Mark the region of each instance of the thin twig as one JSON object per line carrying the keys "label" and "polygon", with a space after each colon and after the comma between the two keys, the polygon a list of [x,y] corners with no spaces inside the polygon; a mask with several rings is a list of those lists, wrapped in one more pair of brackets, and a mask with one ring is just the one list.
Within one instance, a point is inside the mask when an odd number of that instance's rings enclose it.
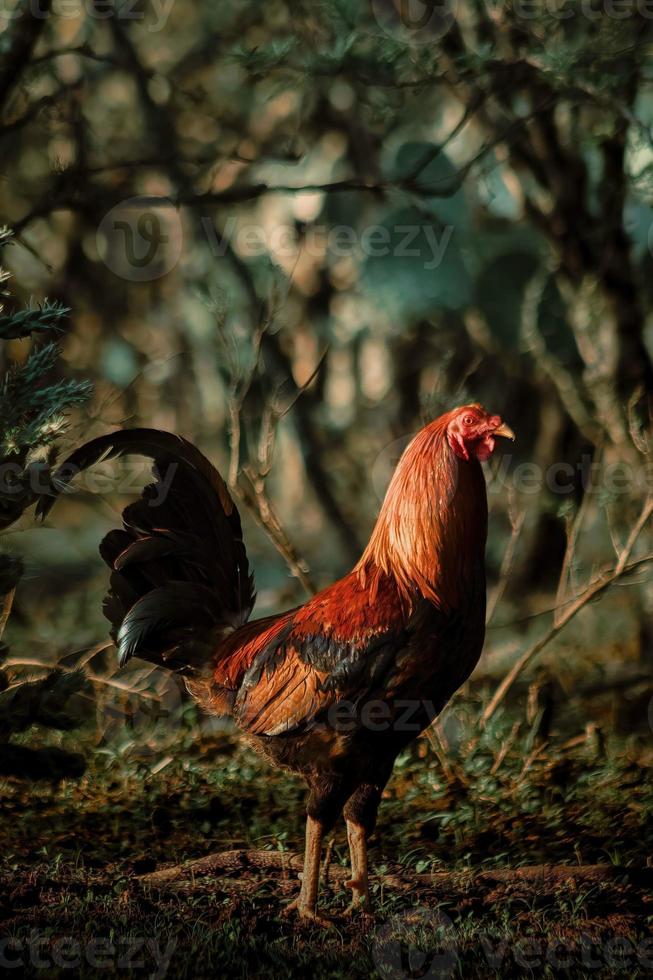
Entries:
{"label": "thin twig", "polygon": [[554,624],[560,617],[566,600],[571,579],[578,538],[586,517],[591,497],[590,493],[586,492],[583,497],[580,506],[568,532],[566,547],[559,578],[554,610]]}
{"label": "thin twig", "polygon": [[15,587],[9,590],[1,599],[2,605],[0,612],[0,640],[1,642],[12,609],[15,595]]}
{"label": "thin twig", "polygon": [[507,754],[512,747],[520,730],[521,722],[517,721],[513,724],[511,731],[502,744],[500,749],[496,756],[493,764],[490,770],[490,775],[495,775],[501,766]]}
{"label": "thin twig", "polygon": [[513,566],[516,549],[523,527],[527,511],[523,510],[516,514],[510,513],[511,527],[511,536],[505,549],[500,568],[498,581],[488,601],[486,616],[486,625],[490,623],[496,610],[497,606],[505,591]]}
{"label": "thin twig", "polygon": [[[245,505],[255,520],[266,533],[287,564],[293,576],[298,579],[308,594],[313,595],[318,590],[309,573],[307,564],[300,556],[280,520],[268,496],[266,482],[272,468],[276,443],[277,428],[281,419],[285,417],[314,380],[323,362],[326,352],[321,355],[314,370],[286,404],[282,405],[278,395],[266,402],[262,412],[255,457],[245,464],[241,464],[242,415],[246,400],[258,370],[263,339],[274,320],[274,309],[262,310],[261,321],[252,338],[253,354],[248,371],[240,375],[236,358],[230,359],[229,369],[231,376],[228,388],[229,435],[230,455],[228,469],[228,486],[237,500]],[[223,336],[224,344],[228,345],[228,336]]]}

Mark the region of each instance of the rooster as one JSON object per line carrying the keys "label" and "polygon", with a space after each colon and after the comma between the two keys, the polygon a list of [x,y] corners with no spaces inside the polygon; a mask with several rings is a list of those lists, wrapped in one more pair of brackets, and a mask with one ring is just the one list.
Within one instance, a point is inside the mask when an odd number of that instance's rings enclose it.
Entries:
{"label": "rooster", "polygon": [[153,459],[155,480],[123,513],[123,529],[110,531],[99,547],[112,574],[104,607],[122,666],[133,656],[183,672],[189,692],[208,713],[232,716],[240,730],[270,762],[302,775],[308,786],[305,856],[299,894],[289,907],[303,918],[315,920],[323,836],[344,815],[351,859],[352,908],[369,909],[367,840],[374,828],[380,799],[399,753],[429,725],[476,666],[484,642],[487,503],[482,463],[491,457],[497,436],[515,438],[509,426],[476,403],[451,410],[423,428],[406,448],[396,468],[367,547],[353,570],[300,606],[280,614],[250,621],[255,595],[236,507],[219,472],[192,444],[172,434],[149,429],[126,430],[100,437],[77,449],[55,473],[50,494],[42,497],[37,508],[43,518],[76,473],[101,460],[137,453]]}

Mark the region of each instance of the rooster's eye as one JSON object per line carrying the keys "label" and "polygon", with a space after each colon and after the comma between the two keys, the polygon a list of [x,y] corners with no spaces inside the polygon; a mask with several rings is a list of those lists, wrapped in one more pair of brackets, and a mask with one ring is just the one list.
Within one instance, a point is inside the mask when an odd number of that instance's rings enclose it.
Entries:
{"label": "rooster's eye", "polygon": [[472,425],[474,420],[472,416],[468,415],[463,418],[463,424],[467,426],[471,426]]}

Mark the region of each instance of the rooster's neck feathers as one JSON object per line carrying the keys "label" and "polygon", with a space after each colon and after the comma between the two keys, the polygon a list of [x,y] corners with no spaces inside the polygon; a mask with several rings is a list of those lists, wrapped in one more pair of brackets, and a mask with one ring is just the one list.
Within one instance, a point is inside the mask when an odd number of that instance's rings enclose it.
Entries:
{"label": "rooster's neck feathers", "polygon": [[422,595],[444,610],[459,608],[471,576],[482,571],[487,528],[487,504],[485,482],[480,465],[477,460],[464,461],[459,459],[452,450],[447,439],[447,428],[451,415],[446,414],[420,431],[404,452],[395,471],[370,540],[356,568],[362,583],[370,588],[372,600],[381,574],[393,576],[401,595],[411,604]]}

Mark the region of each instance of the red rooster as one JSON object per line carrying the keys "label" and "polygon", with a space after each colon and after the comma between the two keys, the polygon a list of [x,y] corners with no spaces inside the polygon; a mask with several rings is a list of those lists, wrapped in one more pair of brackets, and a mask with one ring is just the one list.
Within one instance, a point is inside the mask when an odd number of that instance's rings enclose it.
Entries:
{"label": "red rooster", "polygon": [[473,403],[445,414],[421,430],[400,458],[367,548],[353,571],[300,606],[282,614],[247,622],[255,599],[238,512],[219,473],[195,447],[172,434],[146,429],[122,431],[93,440],[73,453],[54,476],[53,493],[38,504],[43,517],[74,474],[102,459],[135,453],[153,458],[156,479],[123,514],[123,529],[109,532],[99,548],[112,573],[105,607],[122,666],[133,656],[185,672],[188,689],[207,712],[232,715],[237,725],[271,762],[302,774],[309,787],[304,871],[298,898],[290,905],[303,917],[315,919],[322,838],[344,814],[351,856],[353,907],[369,905],[367,839],[374,827],[380,798],[399,752],[428,726],[475,667],[484,641],[485,597],[486,487],[480,463],[491,457],[497,436],[515,437],[500,417]]}

